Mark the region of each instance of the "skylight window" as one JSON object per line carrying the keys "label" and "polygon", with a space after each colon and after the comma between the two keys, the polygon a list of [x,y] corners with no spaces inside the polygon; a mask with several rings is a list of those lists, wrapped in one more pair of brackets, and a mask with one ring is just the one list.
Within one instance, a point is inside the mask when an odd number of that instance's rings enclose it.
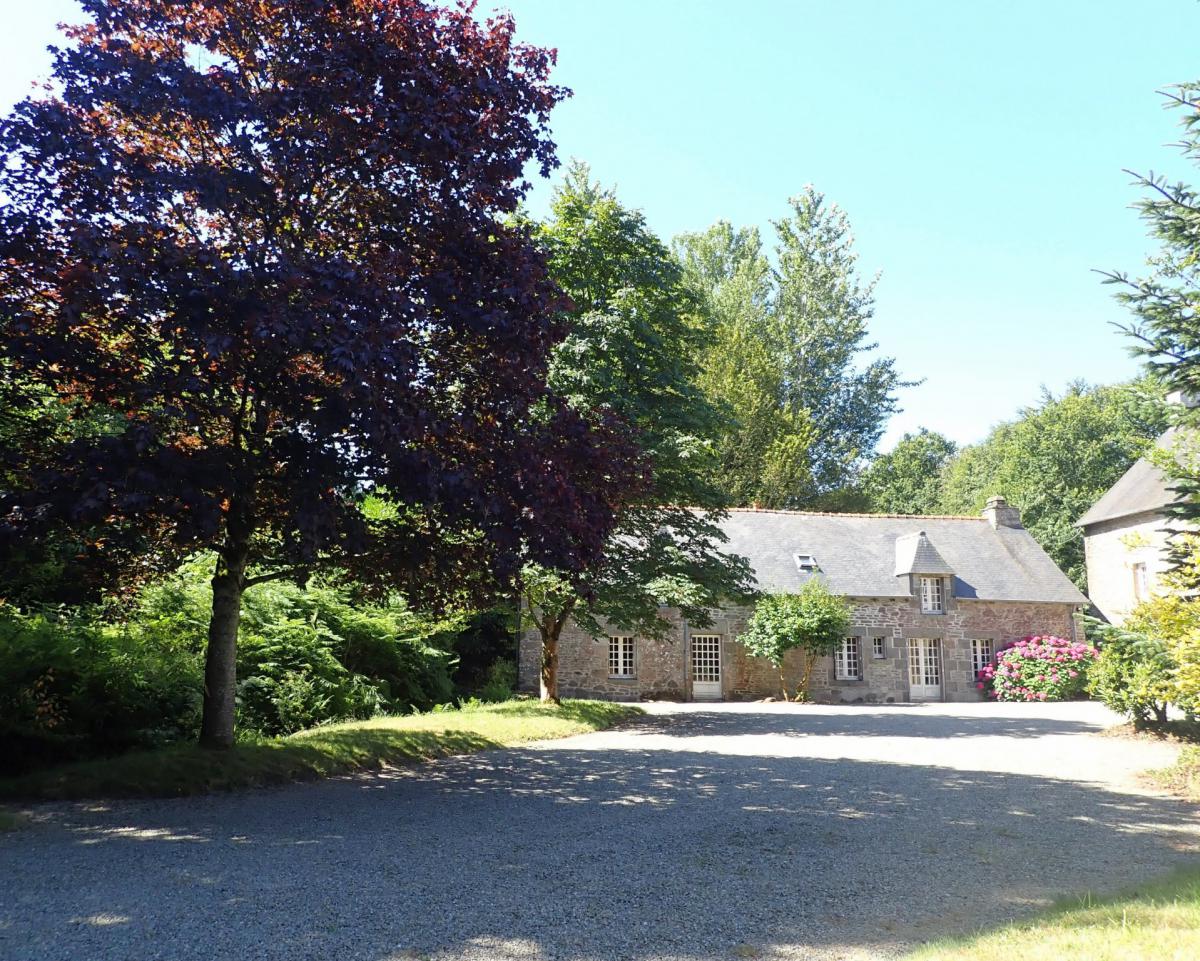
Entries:
{"label": "skylight window", "polygon": [[805,553],[795,553],[794,558],[798,570],[802,573],[812,573],[818,570],[818,566],[814,555]]}

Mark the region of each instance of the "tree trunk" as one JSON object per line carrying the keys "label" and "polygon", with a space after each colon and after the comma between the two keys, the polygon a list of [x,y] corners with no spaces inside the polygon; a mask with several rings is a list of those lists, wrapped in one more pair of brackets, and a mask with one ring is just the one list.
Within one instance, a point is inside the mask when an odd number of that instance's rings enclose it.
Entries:
{"label": "tree trunk", "polygon": [[817,658],[817,656],[806,651],[804,653],[804,665],[797,691],[796,701],[808,702],[810,700],[809,693],[809,688],[811,677]]}
{"label": "tree trunk", "polygon": [[542,650],[540,680],[540,702],[547,703],[560,704],[557,682],[559,655],[558,646],[562,623],[548,623],[546,627],[542,632]]}
{"label": "tree trunk", "polygon": [[229,749],[234,742],[237,640],[244,583],[247,551],[245,545],[232,545],[218,557],[217,569],[212,581],[213,601],[208,636],[200,743],[204,748]]}
{"label": "tree trunk", "polygon": [[784,667],[782,660],[778,665],[779,674],[781,686],[782,698],[785,702],[790,700],[787,688]]}

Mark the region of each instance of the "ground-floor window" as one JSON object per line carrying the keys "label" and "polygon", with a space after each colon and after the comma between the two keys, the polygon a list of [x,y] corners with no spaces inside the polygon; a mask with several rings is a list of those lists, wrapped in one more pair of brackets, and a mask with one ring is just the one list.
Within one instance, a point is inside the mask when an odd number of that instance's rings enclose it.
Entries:
{"label": "ground-floor window", "polygon": [[885,645],[886,639],[882,636],[876,636],[872,638],[872,653],[874,658],[881,659],[885,657]]}
{"label": "ground-floor window", "polygon": [[609,636],[609,655],[610,677],[635,677],[634,638],[630,636]]}
{"label": "ground-floor window", "polygon": [[992,657],[992,641],[989,639],[972,639],[971,645],[973,676],[977,676],[990,662]]}
{"label": "ground-floor window", "polygon": [[859,639],[855,637],[844,637],[836,652],[835,657],[835,677],[839,680],[861,680],[861,663],[859,649]]}

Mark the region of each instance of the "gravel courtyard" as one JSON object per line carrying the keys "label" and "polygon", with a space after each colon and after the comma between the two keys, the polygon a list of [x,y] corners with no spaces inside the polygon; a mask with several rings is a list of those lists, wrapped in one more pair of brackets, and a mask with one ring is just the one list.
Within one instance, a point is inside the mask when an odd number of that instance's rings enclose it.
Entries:
{"label": "gravel courtyard", "polygon": [[1029,911],[1057,894],[1124,887],[1196,858],[1200,816],[1194,807],[1144,791],[1134,773],[1171,762],[1173,748],[1096,735],[1115,718],[1094,704],[835,707],[731,705],[649,705],[652,716],[625,729],[450,760],[419,768],[275,790],[184,800],[39,807],[32,826],[0,838],[0,959],[331,959],[580,959],[885,958],[927,937],[976,929]]}

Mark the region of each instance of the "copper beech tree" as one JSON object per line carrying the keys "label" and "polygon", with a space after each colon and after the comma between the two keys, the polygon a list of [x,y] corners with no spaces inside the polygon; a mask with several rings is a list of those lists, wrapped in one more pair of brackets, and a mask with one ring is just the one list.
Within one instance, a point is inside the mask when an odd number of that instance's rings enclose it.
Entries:
{"label": "copper beech tree", "polygon": [[201,743],[222,748],[234,740],[236,638],[243,592],[254,583],[330,566],[379,583],[419,582],[433,594],[485,566],[503,579],[529,561],[576,570],[597,554],[611,527],[615,495],[640,455],[612,427],[573,410],[545,388],[548,353],[563,335],[557,293],[525,229],[509,221],[526,189],[526,164],[547,173],[554,164],[547,114],[565,92],[549,83],[553,52],[516,43],[510,17],[478,22],[469,5],[443,10],[416,0],[82,0],[88,24],[69,29],[47,89],[16,106],[0,127],[0,387],[9,410],[53,398],[80,422],[102,426],[63,435],[26,430],[0,454],[0,552],[18,550],[58,528],[83,533],[83,553],[110,575],[131,578],[171,567],[190,552],[210,548],[217,556],[206,664]]}

